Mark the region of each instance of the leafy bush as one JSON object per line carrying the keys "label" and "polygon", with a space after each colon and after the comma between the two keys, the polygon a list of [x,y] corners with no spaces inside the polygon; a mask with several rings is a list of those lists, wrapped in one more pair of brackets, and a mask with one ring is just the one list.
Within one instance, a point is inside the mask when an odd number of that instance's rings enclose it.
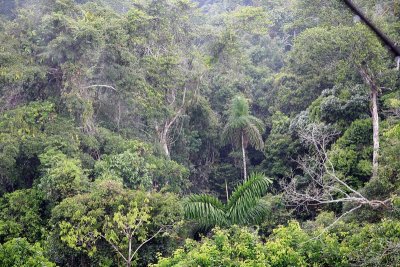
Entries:
{"label": "leafy bush", "polygon": [[15,238],[3,244],[0,244],[0,266],[15,267],[55,267],[56,265],[48,260],[44,255],[44,252],[39,243],[31,244],[25,239],[21,238]]}
{"label": "leafy bush", "polygon": [[88,185],[88,180],[81,166],[81,162],[77,159],[69,158],[64,154],[62,152],[51,149],[40,155],[41,167],[43,174],[37,187],[44,193],[46,198],[54,202],[57,202],[67,197],[70,197],[78,193],[86,190]]}
{"label": "leafy bush", "polygon": [[4,194],[0,201],[0,242],[8,241],[13,238],[22,237],[26,238],[29,242],[34,242],[42,239],[44,232],[44,222],[42,206],[43,204],[43,196],[37,189],[25,189],[23,190],[17,190],[11,193]]}

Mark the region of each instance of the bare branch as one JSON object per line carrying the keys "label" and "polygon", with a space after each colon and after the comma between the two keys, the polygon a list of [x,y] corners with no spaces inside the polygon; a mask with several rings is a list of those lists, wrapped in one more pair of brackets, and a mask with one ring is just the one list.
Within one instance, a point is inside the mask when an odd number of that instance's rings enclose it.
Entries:
{"label": "bare branch", "polygon": [[340,216],[332,223],[328,226],[324,228],[321,232],[321,233],[314,237],[304,242],[305,243],[306,243],[313,240],[318,239],[320,237],[331,228],[344,217],[353,212],[362,207],[362,205],[359,205],[347,211]]}
{"label": "bare branch", "polygon": [[163,229],[163,227],[161,227],[158,231],[149,238],[140,244],[136,249],[129,260],[131,261],[136,254],[140,249],[141,247],[156,237]]}
{"label": "bare branch", "polygon": [[292,177],[289,182],[280,183],[285,191],[285,196],[289,206],[303,207],[320,205],[336,203],[350,203],[359,206],[368,206],[374,208],[387,208],[392,199],[380,200],[371,200],[353,188],[340,177],[336,172],[333,164],[329,157],[328,148],[330,144],[339,133],[335,130],[328,126],[320,124],[310,124],[308,127],[299,133],[300,139],[312,149],[309,154],[298,159],[297,162],[300,170],[304,173],[305,177]]}
{"label": "bare branch", "polygon": [[125,261],[125,262],[129,262],[128,261],[125,257],[120,251],[117,246],[110,241],[110,240],[105,237],[105,235],[99,235],[106,240],[112,247]]}
{"label": "bare branch", "polygon": [[115,87],[108,85],[91,85],[89,86],[83,87],[83,89],[97,88],[100,87],[107,88],[112,90],[118,93],[118,91]]}

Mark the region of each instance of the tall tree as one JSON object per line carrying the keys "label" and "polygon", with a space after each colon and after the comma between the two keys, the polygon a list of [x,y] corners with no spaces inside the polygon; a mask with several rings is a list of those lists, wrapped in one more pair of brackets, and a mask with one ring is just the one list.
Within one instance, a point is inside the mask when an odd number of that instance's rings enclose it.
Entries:
{"label": "tall tree", "polygon": [[248,100],[242,96],[238,95],[232,101],[229,111],[229,116],[227,124],[224,128],[222,137],[225,142],[229,142],[235,146],[240,147],[242,151],[243,169],[244,180],[246,181],[247,177],[246,160],[246,149],[250,143],[255,149],[261,150],[264,145],[261,133],[262,133],[264,127],[263,122],[259,119],[251,115]]}
{"label": "tall tree", "polygon": [[379,167],[378,163],[380,142],[379,141],[379,125],[378,102],[378,94],[380,90],[376,83],[375,79],[364,67],[360,67],[360,72],[363,77],[365,81],[370,87],[370,105],[371,115],[373,130],[373,150],[372,173],[372,178],[378,178],[378,167]]}
{"label": "tall tree", "polygon": [[[369,87],[370,110],[373,127],[373,162],[372,177],[378,177],[379,141],[379,117],[378,96],[385,83],[384,88],[393,88],[396,86],[394,82],[396,73],[392,71],[393,65],[388,54],[377,38],[363,25],[359,23],[351,27],[345,26],[333,27],[329,28],[317,27],[306,30],[297,37],[291,53],[292,60],[298,62],[291,67],[300,79],[298,84],[306,90],[316,90],[310,96],[316,96],[325,89],[330,88],[337,90],[340,86],[356,88],[357,85],[364,84]],[[299,95],[298,99],[302,101],[309,96],[305,93]],[[290,102],[297,97],[291,97]],[[308,100],[302,103],[308,103]]]}

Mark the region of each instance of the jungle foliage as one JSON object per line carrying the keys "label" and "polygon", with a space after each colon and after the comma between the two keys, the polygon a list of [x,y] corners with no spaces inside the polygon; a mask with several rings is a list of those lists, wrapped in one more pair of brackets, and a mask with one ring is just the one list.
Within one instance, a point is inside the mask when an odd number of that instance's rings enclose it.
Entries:
{"label": "jungle foliage", "polygon": [[[341,0],[198,0],[0,0],[0,266],[322,266],[399,266],[400,260],[400,88],[398,63],[377,37],[344,6]],[[400,39],[400,6],[397,1],[357,0],[357,4],[378,27],[397,43]]]}

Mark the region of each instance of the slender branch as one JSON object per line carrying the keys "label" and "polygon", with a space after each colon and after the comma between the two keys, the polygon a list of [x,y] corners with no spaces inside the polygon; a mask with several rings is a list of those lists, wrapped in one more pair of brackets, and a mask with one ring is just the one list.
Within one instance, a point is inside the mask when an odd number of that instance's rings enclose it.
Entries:
{"label": "slender branch", "polygon": [[126,262],[128,262],[127,258],[121,253],[115,244],[114,244],[105,237],[105,235],[101,235],[99,236],[103,237],[113,248],[125,261]]}
{"label": "slender branch", "polygon": [[134,252],[129,260],[131,261],[136,254],[142,246],[149,242],[150,241],[158,235],[163,229],[163,227],[161,228],[153,235],[138,246],[136,250]]}
{"label": "slender branch", "polygon": [[108,85],[91,85],[89,86],[83,87],[83,89],[95,88],[100,87],[107,88],[112,90],[118,93],[118,91],[115,87]]}
{"label": "slender branch", "polygon": [[374,208],[388,208],[390,205],[391,198],[384,200],[369,199],[353,188],[339,177],[336,173],[334,166],[328,155],[329,153],[327,149],[329,144],[337,134],[324,125],[311,124],[305,129],[298,133],[301,139],[312,148],[309,155],[303,157],[297,160],[300,170],[302,170],[306,177],[312,179],[306,183],[300,183],[296,177],[292,177],[289,183],[283,181],[281,184],[286,193],[285,195],[289,205],[294,206],[290,203],[296,204],[296,208],[311,206],[336,203],[352,203],[356,205],[367,206]]}
{"label": "slender branch", "polygon": [[143,222],[142,218],[141,218],[137,225],[135,227],[133,231],[131,232],[130,237],[131,238],[132,238],[136,231],[142,223]]}
{"label": "slender branch", "polygon": [[305,243],[306,243],[313,240],[318,239],[320,237],[331,228],[344,217],[358,209],[362,207],[362,205],[360,205],[353,208],[348,211],[347,211],[340,216],[332,223],[328,226],[324,228],[321,232],[321,233],[314,237],[304,242]]}
{"label": "slender branch", "polygon": [[177,119],[181,114],[183,110],[185,105],[186,95],[187,88],[185,86],[184,91],[182,101],[181,107],[178,110],[175,115],[170,121],[168,124],[167,122],[165,128],[168,129],[172,126],[172,125]]}

